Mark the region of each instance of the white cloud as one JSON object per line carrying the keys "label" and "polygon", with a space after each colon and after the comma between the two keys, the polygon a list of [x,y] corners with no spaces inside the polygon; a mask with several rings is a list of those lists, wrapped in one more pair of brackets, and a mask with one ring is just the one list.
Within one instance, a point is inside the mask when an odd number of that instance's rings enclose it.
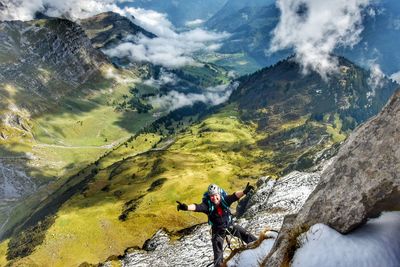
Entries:
{"label": "white cloud", "polygon": [[32,0],[28,1],[24,0],[15,0],[6,2],[6,9],[0,11],[0,20],[29,20],[34,18],[35,12],[39,11],[43,12],[47,15],[55,17],[65,16],[74,20],[87,17],[106,11],[118,11],[119,9],[113,0],[87,0],[83,1],[79,0]]}
{"label": "white cloud", "polygon": [[397,72],[392,74],[390,77],[393,81],[396,81],[399,85],[400,83],[400,71]]}
{"label": "white cloud", "polygon": [[170,73],[163,68],[161,68],[159,77],[156,79],[152,78],[145,81],[143,83],[147,85],[155,87],[159,87],[166,84],[175,85],[179,79],[174,73]]}
{"label": "white cloud", "polygon": [[334,49],[341,46],[347,46],[351,47],[359,42],[362,29],[362,18],[361,11],[369,4],[370,0],[305,0],[301,1],[295,0],[278,0],[277,5],[281,11],[281,15],[279,23],[273,32],[273,38],[268,52],[271,53],[284,49],[293,48],[296,54],[295,60],[301,64],[305,72],[312,70],[317,71],[324,79],[331,73],[337,71],[337,59],[331,55]]}
{"label": "white cloud", "polygon": [[133,61],[149,62],[169,68],[178,68],[187,65],[192,65],[196,64],[192,57],[194,53],[201,51],[214,51],[220,47],[220,44],[215,43],[227,37],[228,33],[218,33],[210,32],[200,29],[195,29],[190,31],[178,34],[172,31],[173,32],[162,31],[164,35],[160,35],[156,38],[149,38],[142,35],[136,38],[135,43],[130,42],[121,44],[114,48],[106,50],[104,50],[104,53],[112,57],[126,57]]}
{"label": "white cloud", "polygon": [[104,74],[104,76],[108,79],[112,79],[116,81],[121,84],[134,83],[142,82],[140,81],[142,80],[138,78],[134,79],[127,77],[125,77],[117,73],[116,73],[115,69],[111,68],[107,68]]}
{"label": "white cloud", "polygon": [[127,17],[134,16],[133,22],[138,25],[160,37],[164,37],[173,38],[178,34],[174,30],[173,24],[167,19],[167,15],[162,13],[156,12],[156,11],[139,8],[126,7],[118,13]]}
{"label": "white cloud", "polygon": [[103,12],[108,11],[116,12],[129,18],[136,24],[157,35],[157,38],[148,38],[144,36],[134,37],[136,40],[135,44],[131,43],[124,43],[114,49],[105,51],[108,55],[116,57],[127,57],[133,61],[149,62],[171,68],[178,68],[187,65],[196,64],[192,57],[195,52],[202,51],[216,51],[221,45],[217,43],[230,35],[227,33],[216,33],[197,28],[187,32],[179,33],[176,32],[171,22],[167,19],[167,15],[151,10],[127,7],[121,9],[115,4],[115,0],[32,0],[30,1],[18,0],[7,3],[7,8],[0,13],[0,20],[13,19],[28,20],[33,18],[36,11],[41,11],[50,16],[56,17],[65,16],[73,20],[84,18]]}
{"label": "white cloud", "polygon": [[155,11],[137,8],[126,8],[119,13],[129,17],[134,16],[133,22],[139,25],[145,29],[157,35],[157,38],[150,38],[143,36],[135,37],[134,43],[129,42],[120,45],[115,48],[103,51],[108,55],[114,57],[127,57],[133,61],[149,62],[169,68],[178,68],[183,66],[196,64],[193,58],[193,54],[199,51],[214,51],[220,48],[221,44],[217,43],[230,36],[225,32],[221,33],[211,32],[198,28],[188,31],[180,33],[176,32],[171,22],[168,20],[166,15]]}
{"label": "white cloud", "polygon": [[35,0],[29,1],[18,0],[14,1],[11,1],[3,2],[5,6],[4,10],[0,10],[0,20],[29,20],[33,18],[35,12],[44,8],[43,5],[43,1],[41,0]]}
{"label": "white cloud", "polygon": [[217,105],[222,103],[228,100],[233,90],[234,90],[238,87],[238,83],[234,83],[227,85],[221,85],[219,86],[206,88],[203,94],[185,94],[174,91],[169,92],[168,94],[160,97],[153,97],[149,99],[152,106],[156,109],[171,111],[185,106],[191,106],[197,102],[201,102],[212,105]]}
{"label": "white cloud", "polygon": [[204,23],[204,20],[200,19],[196,19],[196,20],[187,21],[185,24],[186,26],[191,27],[198,26]]}
{"label": "white cloud", "polygon": [[385,82],[385,76],[381,70],[379,64],[375,63],[375,61],[370,61],[369,67],[370,65],[370,75],[368,79],[367,80],[368,84],[370,85],[373,90],[374,93],[373,96],[375,95],[375,90],[383,87]]}

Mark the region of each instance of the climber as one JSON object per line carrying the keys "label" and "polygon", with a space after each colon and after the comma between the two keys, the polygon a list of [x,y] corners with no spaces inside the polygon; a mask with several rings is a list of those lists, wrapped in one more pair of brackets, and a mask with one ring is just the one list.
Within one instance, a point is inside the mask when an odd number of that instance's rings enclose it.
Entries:
{"label": "climber", "polygon": [[204,193],[202,203],[200,204],[192,204],[188,205],[177,201],[177,210],[191,211],[198,212],[202,212],[208,215],[208,221],[212,228],[212,243],[214,255],[214,266],[220,266],[223,261],[223,250],[224,239],[228,233],[239,238],[247,244],[256,240],[257,238],[240,226],[232,223],[232,216],[229,207],[232,203],[239,200],[243,196],[247,194],[251,190],[255,188],[248,183],[243,191],[238,191],[228,196],[223,189],[214,184],[210,184],[207,192]]}

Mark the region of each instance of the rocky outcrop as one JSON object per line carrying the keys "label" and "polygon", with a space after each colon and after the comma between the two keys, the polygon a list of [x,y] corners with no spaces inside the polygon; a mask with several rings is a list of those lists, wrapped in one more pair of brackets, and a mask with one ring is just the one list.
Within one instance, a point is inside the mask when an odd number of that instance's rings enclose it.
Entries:
{"label": "rocky outcrop", "polygon": [[[285,215],[298,211],[319,180],[319,174],[315,173],[293,172],[281,179],[277,182],[267,177],[260,178],[258,182],[258,190],[248,199],[246,207],[247,210],[237,223],[243,226],[253,233],[257,235],[266,228],[279,230]],[[164,230],[160,230],[149,240],[144,244],[143,249],[130,251],[122,260],[123,266],[205,266],[213,261],[213,255],[211,243],[210,227],[206,224],[200,224],[188,230],[178,241],[172,241],[168,233]],[[228,248],[225,257],[231,252]]]}
{"label": "rocky outcrop", "polygon": [[21,107],[26,108],[33,113],[40,110],[42,105],[50,104],[56,100],[75,90],[88,80],[98,74],[101,66],[108,63],[107,58],[99,51],[94,48],[82,28],[76,23],[63,19],[43,19],[26,22],[15,21],[0,22],[0,83],[5,87],[7,92],[13,92],[8,96],[12,98],[11,103],[17,103]]}
{"label": "rocky outcrop", "polygon": [[389,211],[400,210],[400,91],[397,91],[379,114],[357,129],[348,139],[339,152],[332,165],[323,172],[320,182],[289,227],[284,226],[274,247],[264,263],[268,266],[281,266],[288,263],[295,244],[293,240],[303,231],[314,224],[321,223],[326,224],[341,233],[348,233],[366,222],[367,218],[376,217],[381,211]]}
{"label": "rocky outcrop", "polygon": [[32,194],[36,192],[39,186],[34,182],[32,178],[23,171],[23,169],[18,167],[21,160],[25,160],[29,157],[19,156],[15,156],[13,157],[4,157],[0,158],[0,237],[2,237],[3,231],[6,227],[6,225],[10,219],[10,215],[12,211],[15,207],[17,202],[23,198]]}

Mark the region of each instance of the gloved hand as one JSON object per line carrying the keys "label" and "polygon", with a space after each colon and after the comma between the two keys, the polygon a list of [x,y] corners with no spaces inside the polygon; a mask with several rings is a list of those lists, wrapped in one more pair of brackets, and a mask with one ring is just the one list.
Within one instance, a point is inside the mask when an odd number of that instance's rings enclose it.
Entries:
{"label": "gloved hand", "polygon": [[249,182],[248,183],[243,191],[244,194],[247,194],[250,190],[254,190],[254,186],[250,185]]}
{"label": "gloved hand", "polygon": [[177,208],[178,211],[181,210],[187,211],[188,209],[188,205],[180,202],[179,201],[175,201],[178,203]]}

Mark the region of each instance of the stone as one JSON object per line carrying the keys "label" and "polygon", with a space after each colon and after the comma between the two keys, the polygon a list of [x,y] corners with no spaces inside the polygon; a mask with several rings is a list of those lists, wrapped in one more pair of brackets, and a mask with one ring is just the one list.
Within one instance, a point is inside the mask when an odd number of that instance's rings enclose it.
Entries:
{"label": "stone", "polygon": [[298,229],[304,229],[318,223],[326,224],[342,234],[348,233],[365,223],[369,218],[378,216],[382,211],[391,211],[400,210],[400,91],[397,91],[379,114],[358,128],[349,137],[341,148],[331,165],[322,173],[320,182],[316,188],[297,215],[291,227],[284,227],[278,238],[282,242],[276,242],[265,262],[265,266],[283,266],[293,250],[293,242],[289,241],[296,237],[289,235]]}

